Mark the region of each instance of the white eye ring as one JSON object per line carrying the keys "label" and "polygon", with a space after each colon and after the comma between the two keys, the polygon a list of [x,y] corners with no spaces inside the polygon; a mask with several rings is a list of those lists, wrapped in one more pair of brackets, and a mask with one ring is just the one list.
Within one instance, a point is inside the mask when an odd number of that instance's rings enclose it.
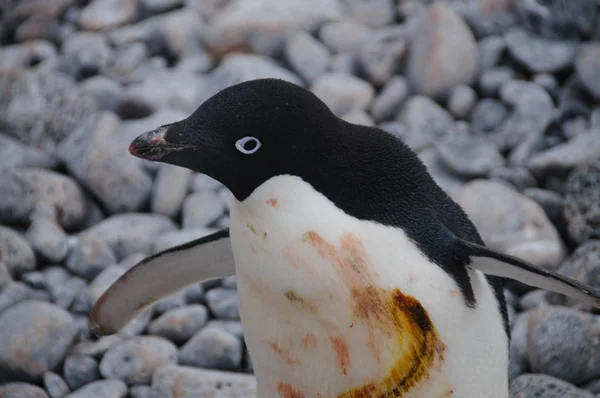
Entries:
{"label": "white eye ring", "polygon": [[[241,153],[246,154],[252,154],[256,152],[261,146],[261,142],[256,138],[251,136],[245,136],[247,137],[242,138],[237,141],[235,145],[236,147]],[[246,150],[245,145],[250,142],[254,142],[255,146],[251,149],[247,149]]]}

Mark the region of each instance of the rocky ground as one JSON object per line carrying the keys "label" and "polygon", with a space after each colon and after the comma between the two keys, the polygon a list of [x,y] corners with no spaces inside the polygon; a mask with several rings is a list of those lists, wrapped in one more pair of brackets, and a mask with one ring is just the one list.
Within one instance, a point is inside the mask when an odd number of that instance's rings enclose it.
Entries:
{"label": "rocky ground", "polygon": [[[126,153],[130,139],[153,127],[187,117],[205,98],[234,83],[261,77],[280,77],[314,90],[340,117],[362,124],[376,124],[403,138],[419,154],[441,186],[466,209],[490,247],[509,252],[592,285],[600,286],[600,13],[598,0],[447,0],[443,1],[373,0],[0,0],[0,265],[0,398],[247,397],[255,396],[251,362],[244,345],[234,278],[209,286],[196,285],[154,305],[116,335],[98,339],[90,334],[87,316],[93,303],[114,280],[145,256],[227,226],[231,194],[217,182],[183,169],[141,161]],[[512,284],[507,292],[512,323],[511,390],[513,397],[600,397],[600,315],[561,296]]]}

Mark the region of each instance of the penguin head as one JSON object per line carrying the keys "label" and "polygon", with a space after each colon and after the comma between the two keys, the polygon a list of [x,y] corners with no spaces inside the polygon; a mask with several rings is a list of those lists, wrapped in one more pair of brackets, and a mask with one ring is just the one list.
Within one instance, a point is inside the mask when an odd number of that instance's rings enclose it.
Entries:
{"label": "penguin head", "polygon": [[238,201],[243,201],[256,188],[273,176],[287,174],[299,176],[309,174],[309,169],[314,168],[316,159],[326,157],[331,139],[336,137],[340,121],[319,98],[309,91],[286,81],[274,79],[258,79],[237,84],[223,90],[207,100],[188,118],[171,124],[161,126],[136,138],[129,147],[130,153],[140,158],[167,163],[188,168],[216,179],[229,188]]}

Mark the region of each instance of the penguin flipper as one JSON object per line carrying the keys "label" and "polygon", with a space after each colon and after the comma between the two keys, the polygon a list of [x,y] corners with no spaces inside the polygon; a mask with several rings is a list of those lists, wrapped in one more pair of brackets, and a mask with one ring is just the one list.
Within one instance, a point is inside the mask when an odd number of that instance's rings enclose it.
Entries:
{"label": "penguin flipper", "polygon": [[596,307],[600,307],[600,291],[596,288],[583,284],[575,280],[546,269],[535,265],[513,256],[507,254],[503,254],[480,245],[455,237],[458,246],[470,254],[471,262],[468,267],[481,271],[485,274],[497,276],[518,281],[527,285],[560,293],[566,296],[577,299]]}
{"label": "penguin flipper", "polygon": [[212,234],[163,251],[148,257],[130,269],[117,280],[97,301],[92,309],[89,317],[91,330],[98,335],[104,335],[116,333],[140,312],[157,300],[170,295],[193,283],[235,275],[235,267],[228,228]]}

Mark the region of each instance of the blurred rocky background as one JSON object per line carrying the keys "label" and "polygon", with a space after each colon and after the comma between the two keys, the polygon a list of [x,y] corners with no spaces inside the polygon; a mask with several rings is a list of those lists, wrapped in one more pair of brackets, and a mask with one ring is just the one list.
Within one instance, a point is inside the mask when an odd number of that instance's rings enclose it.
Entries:
{"label": "blurred rocky background", "polygon": [[[0,0],[0,343],[0,398],[130,398],[253,397],[255,392],[251,361],[245,348],[238,310],[235,277],[212,285],[195,285],[154,305],[117,334],[99,339],[90,334],[87,316],[93,303],[111,283],[145,256],[226,227],[232,195],[218,182],[181,168],[141,161],[129,155],[126,147],[135,136],[158,125],[185,118],[208,97],[229,85],[255,78],[278,77],[312,89],[339,116],[359,124],[377,125],[399,136],[418,153],[440,185],[463,206],[482,233],[487,244],[594,286],[600,283],[600,0],[67,0]],[[512,327],[510,375],[512,397],[600,397],[600,315],[564,297],[512,283],[507,291]]]}

